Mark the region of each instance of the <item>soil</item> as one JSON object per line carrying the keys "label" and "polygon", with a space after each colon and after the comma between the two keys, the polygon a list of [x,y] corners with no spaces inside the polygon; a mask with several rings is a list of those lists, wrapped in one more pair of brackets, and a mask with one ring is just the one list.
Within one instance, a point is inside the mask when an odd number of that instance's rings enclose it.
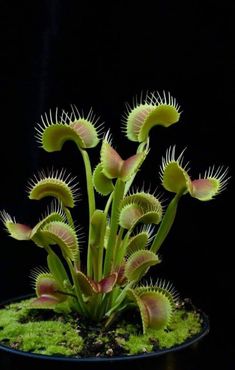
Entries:
{"label": "soil", "polygon": [[200,311],[195,308],[189,299],[187,299],[178,305],[170,326],[163,330],[158,330],[149,329],[145,335],[142,334],[142,328],[139,313],[132,310],[124,314],[113,326],[108,329],[104,329],[104,323],[95,323],[79,318],[76,313],[66,314],[56,313],[52,310],[30,309],[28,307],[29,300],[22,301],[18,303],[14,303],[0,310],[0,343],[15,349],[49,355],[81,357],[95,357],[102,356],[109,357],[123,355],[137,354],[147,352],[157,351],[163,348],[168,348],[181,343],[197,334],[201,331],[202,321]]}

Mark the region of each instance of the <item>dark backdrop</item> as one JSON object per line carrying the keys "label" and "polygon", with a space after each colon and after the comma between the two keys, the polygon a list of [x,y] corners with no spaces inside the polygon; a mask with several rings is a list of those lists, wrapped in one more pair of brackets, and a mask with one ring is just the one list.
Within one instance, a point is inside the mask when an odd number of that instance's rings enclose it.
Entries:
{"label": "dark backdrop", "polygon": [[[155,128],[151,135],[152,148],[150,156],[138,178],[139,185],[151,173],[152,190],[159,184],[158,171],[162,156],[169,145],[177,144],[179,152],[187,145],[187,158],[192,160],[192,172],[195,176],[214,163],[229,166],[231,175],[233,170],[232,155],[234,144],[232,129],[234,122],[234,26],[235,8],[233,2],[191,1],[186,5],[165,1],[134,3],[122,1],[102,2],[43,1],[31,3],[26,1],[16,5],[1,2],[0,65],[1,138],[0,153],[1,177],[0,209],[5,209],[19,221],[32,224],[38,220],[40,206],[27,199],[25,191],[26,180],[38,169],[49,166],[53,163],[67,167],[79,177],[81,188],[84,184],[80,158],[72,144],[66,144],[62,153],[46,154],[37,147],[34,137],[34,124],[40,121],[40,114],[58,106],[66,108],[71,102],[87,111],[91,105],[111,129],[116,147],[125,155],[132,154],[136,146],[127,141],[119,131],[121,116],[125,108],[124,103],[143,90],[168,90],[176,97],[183,109],[181,122],[169,129]],[[182,200],[175,225],[162,250],[163,264],[153,273],[172,280],[183,296],[190,296],[194,302],[211,316],[211,333],[205,342],[208,362],[212,359],[214,351],[219,352],[217,360],[224,361],[226,369],[231,367],[230,359],[233,343],[225,340],[234,320],[232,300],[233,292],[233,259],[230,254],[234,244],[232,237],[233,209],[232,179],[227,190],[214,201],[205,203],[186,197]],[[0,282],[0,297],[4,299],[31,291],[28,275],[32,267],[44,264],[45,253],[31,244],[13,241],[1,229]],[[78,205],[83,212],[78,221],[83,222],[86,214],[85,204]],[[198,360],[197,370],[204,369],[202,355]],[[93,163],[97,163],[98,150],[94,149],[92,157]],[[194,369],[193,364],[187,364],[187,370]]]}

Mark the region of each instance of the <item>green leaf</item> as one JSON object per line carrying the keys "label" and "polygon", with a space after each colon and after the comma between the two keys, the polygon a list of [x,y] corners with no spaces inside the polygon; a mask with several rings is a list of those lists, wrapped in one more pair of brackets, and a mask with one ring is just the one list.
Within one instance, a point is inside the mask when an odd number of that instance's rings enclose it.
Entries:
{"label": "green leaf", "polygon": [[114,186],[112,182],[112,180],[105,176],[103,172],[103,168],[101,163],[99,163],[96,167],[93,173],[93,184],[95,188],[98,193],[105,196],[109,194],[114,190]]}
{"label": "green leaf", "polygon": [[143,162],[147,155],[147,151],[140,152],[133,155],[125,160],[123,160],[116,150],[110,145],[110,138],[107,134],[102,144],[101,151],[101,162],[103,174],[110,179],[118,178],[125,182],[129,180],[134,174],[136,174]]}
{"label": "green leaf", "polygon": [[60,205],[61,204],[57,204],[53,201],[49,210],[48,209],[48,214],[47,214],[36,224],[32,230],[31,234],[31,238],[35,243],[37,246],[41,247],[45,247],[45,245],[48,245],[47,240],[48,239],[44,238],[41,232],[42,228],[48,223],[55,221],[65,222],[66,220],[66,216]]}
{"label": "green leaf", "polygon": [[123,160],[117,152],[110,144],[108,135],[106,135],[106,137],[103,142],[102,145],[100,154],[101,156],[101,162],[103,173],[106,177],[110,179],[119,178],[121,169],[122,168]]}
{"label": "green leaf", "polygon": [[228,172],[228,168],[223,168],[222,166],[217,168],[213,166],[208,169],[205,173],[203,178],[201,178],[191,181],[189,188],[190,195],[195,198],[201,201],[208,201],[214,199],[214,197],[223,191],[226,187],[229,177],[227,176]]}
{"label": "green leaf", "polygon": [[146,306],[136,293],[134,289],[128,289],[127,291],[127,295],[130,299],[132,301],[135,303],[139,310],[142,322],[143,333],[145,334],[147,329],[149,325],[149,315],[148,310]]}
{"label": "green leaf", "polygon": [[47,257],[47,261],[49,269],[51,273],[59,283],[63,288],[65,282],[71,285],[70,282],[68,275],[62,262],[58,256],[50,249],[49,253]]}
{"label": "green leaf", "polygon": [[139,250],[141,250],[145,249],[146,246],[148,241],[148,233],[143,231],[131,237],[128,243],[126,250],[126,254],[129,255]]}
{"label": "green leaf", "polygon": [[125,160],[123,161],[119,177],[120,178],[124,181],[128,181],[133,175],[137,173],[137,172],[141,166],[147,155],[147,152],[143,152],[133,155]]}
{"label": "green leaf", "polygon": [[118,275],[118,274],[119,273],[115,272],[111,274],[102,279],[97,285],[98,287],[98,291],[101,293],[110,293],[113,289],[117,281]]}
{"label": "green leaf", "polygon": [[91,279],[86,276],[83,272],[79,271],[77,271],[76,274],[77,279],[81,290],[84,295],[89,297],[90,296],[95,295],[93,294],[97,293],[97,287],[95,282]]}
{"label": "green leaf", "polygon": [[141,142],[145,141],[148,138],[149,132],[154,126],[159,125],[166,127],[168,127],[175,123],[179,121],[180,115],[177,108],[173,106],[167,104],[163,104],[153,108],[146,118],[141,127],[138,134],[138,141]]}
{"label": "green leaf", "polygon": [[106,293],[110,293],[113,289],[117,281],[118,274],[119,273],[115,272],[107,276],[100,281],[99,282],[95,282],[95,281],[89,278],[82,272],[77,270],[76,274],[81,290],[86,296],[91,296],[95,294],[102,293],[102,294]]}
{"label": "green leaf", "polygon": [[151,224],[157,224],[161,221],[162,215],[162,207],[160,201],[152,195],[148,193],[143,192],[139,192],[125,197],[122,202],[119,217],[119,224],[124,228],[129,230],[135,227],[138,223]]}
{"label": "green leaf", "polygon": [[139,142],[143,142],[147,140],[150,131],[154,126],[159,125],[166,127],[168,127],[175,123],[179,121],[180,116],[179,107],[174,98],[168,93],[167,97],[164,91],[162,98],[159,93],[151,92],[153,93],[147,93],[144,99],[141,96],[140,103],[136,102],[133,108],[129,107],[127,112],[124,118],[124,127],[127,136],[130,140]]}
{"label": "green leaf", "polygon": [[139,308],[142,320],[143,332],[146,333],[147,328],[153,328],[159,330],[165,328],[169,324],[171,320],[174,307],[171,300],[163,293],[159,291],[149,291],[147,287],[146,290],[139,293],[135,290],[129,288],[128,294],[131,300],[133,300]]}
{"label": "green leaf", "polygon": [[72,106],[73,111],[72,115],[66,114],[64,111],[59,122],[58,117],[58,111],[56,111],[54,123],[51,112],[50,113],[50,118],[48,119],[47,115],[42,116],[42,123],[36,127],[37,135],[36,134],[37,140],[44,150],[48,152],[60,151],[66,141],[73,141],[81,149],[85,149],[94,147],[98,144],[99,140],[99,131],[96,127],[98,121],[92,111],[91,109],[87,116],[88,117],[81,116],[76,107]]}
{"label": "green leaf", "polygon": [[128,259],[126,263],[125,270],[125,275],[128,279],[130,281],[138,281],[145,275],[149,268],[149,267],[157,264],[160,263],[158,256],[150,251],[146,250],[140,250],[135,252],[128,258]]}
{"label": "green leaf", "polygon": [[39,309],[53,309],[53,311],[56,307],[60,302],[61,301],[57,298],[53,296],[49,295],[44,295],[42,296],[41,296],[32,300],[30,304],[31,309],[32,308]]}
{"label": "green leaf", "polygon": [[168,234],[174,222],[177,210],[179,200],[184,193],[185,189],[183,189],[181,193],[176,194],[168,206],[164,216],[157,233],[153,241],[152,245],[150,249],[153,253],[157,253],[160,247],[164,241]]}
{"label": "green leaf", "polygon": [[98,132],[93,122],[89,121],[90,120],[79,118],[81,119],[76,119],[70,123],[70,127],[74,130],[81,141],[81,143],[79,146],[83,149],[96,147],[99,142]]}
{"label": "green leaf", "polygon": [[154,210],[159,212],[160,213],[162,209],[160,201],[153,195],[147,192],[141,191],[142,192],[137,192],[130,195],[127,195],[123,200],[121,205],[122,207],[129,204],[136,204],[144,210],[148,211],[150,210]]}
{"label": "green leaf", "polygon": [[17,240],[30,240],[31,236],[32,230],[29,226],[24,224],[18,223],[5,211],[3,211],[0,213],[1,219],[7,231],[11,237]]}
{"label": "green leaf", "polygon": [[92,216],[91,221],[91,232],[90,241],[91,245],[98,247],[100,246],[103,247],[104,245],[104,239],[106,227],[106,216],[103,210],[96,210],[95,211]]}
{"label": "green leaf", "polygon": [[77,185],[74,181],[76,177],[73,177],[64,170],[58,171],[59,170],[54,171],[52,170],[47,172],[42,171],[36,176],[29,181],[28,191],[29,195],[29,199],[38,200],[47,197],[53,197],[63,204],[63,206],[73,208],[75,204],[78,199],[78,189]]}
{"label": "green leaf", "polygon": [[183,162],[183,157],[184,149],[176,159],[175,152],[175,146],[169,148],[166,152],[165,158],[162,159],[162,163],[160,171],[160,175],[162,182],[163,187],[168,191],[175,193],[179,193],[183,189],[187,192],[191,181],[189,176],[187,172],[187,168],[188,164],[184,165]]}
{"label": "green leaf", "polygon": [[84,147],[85,145],[84,141],[82,139],[76,132],[73,128],[66,124],[60,123],[58,123],[45,128],[41,136],[41,140],[43,149],[48,152],[51,152],[60,151],[66,141],[74,141],[78,147]]}
{"label": "green leaf", "polygon": [[31,307],[38,308],[52,308],[56,307],[57,304],[63,302],[67,299],[67,295],[66,295],[61,292],[61,288],[62,288],[58,282],[51,273],[40,273],[42,272],[37,273],[35,272],[34,276],[36,293],[38,298],[34,299],[31,303]]}
{"label": "green leaf", "polygon": [[58,221],[54,221],[46,224],[42,229],[41,233],[43,237],[47,238],[48,244],[56,244],[60,247],[63,254],[70,259],[77,262],[80,260],[79,253],[78,239],[75,231],[68,225],[62,222]]}

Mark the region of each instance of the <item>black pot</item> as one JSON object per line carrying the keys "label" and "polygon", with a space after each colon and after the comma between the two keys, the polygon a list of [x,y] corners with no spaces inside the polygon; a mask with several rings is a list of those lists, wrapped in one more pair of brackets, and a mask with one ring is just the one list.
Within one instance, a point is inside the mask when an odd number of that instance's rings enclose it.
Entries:
{"label": "black pot", "polygon": [[[121,369],[125,370],[128,366],[131,369],[139,370],[143,369],[150,370],[180,370],[189,369],[189,367],[184,367],[187,362],[193,363],[198,350],[198,343],[209,331],[209,321],[207,316],[202,312],[203,326],[201,333],[191,338],[182,344],[169,349],[157,350],[159,351],[139,355],[123,356],[117,356],[110,358],[99,357],[83,358],[78,358],[40,355],[16,350],[0,344],[0,370],[34,370],[38,369],[43,370],[50,370],[54,369],[59,370],[81,369],[94,370],[116,370]],[[0,308],[8,304],[25,299],[29,298],[29,296],[23,296],[18,298],[1,303]]]}

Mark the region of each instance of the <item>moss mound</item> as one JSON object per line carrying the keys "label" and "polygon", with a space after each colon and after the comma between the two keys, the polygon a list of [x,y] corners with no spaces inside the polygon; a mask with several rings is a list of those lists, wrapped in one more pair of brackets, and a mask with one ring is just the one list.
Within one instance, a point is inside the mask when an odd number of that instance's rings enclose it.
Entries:
{"label": "moss mound", "polygon": [[202,321],[199,313],[191,307],[190,310],[183,306],[175,311],[171,324],[167,329],[157,330],[149,329],[145,335],[142,334],[138,315],[133,315],[133,312],[125,317],[109,330],[104,330],[104,325],[91,323],[80,319],[74,314],[66,314],[56,313],[50,310],[33,310],[29,308],[29,304],[30,300],[25,300],[20,302],[11,304],[0,310],[0,343],[19,350],[47,355],[71,356],[76,357],[101,356],[111,356],[123,354],[129,355],[155,351],[160,349],[167,348],[183,343],[185,340],[199,333],[202,328]]}

